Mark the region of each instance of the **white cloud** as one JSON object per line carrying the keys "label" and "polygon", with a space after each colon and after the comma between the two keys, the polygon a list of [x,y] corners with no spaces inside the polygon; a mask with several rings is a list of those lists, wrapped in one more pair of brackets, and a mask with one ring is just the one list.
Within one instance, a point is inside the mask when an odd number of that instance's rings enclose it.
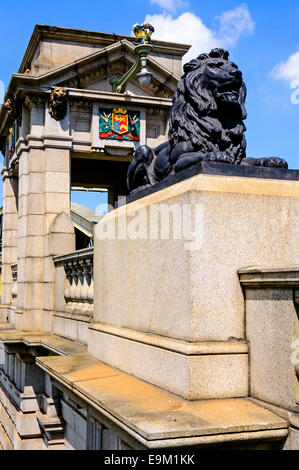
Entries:
{"label": "white cloud", "polygon": [[165,10],[173,12],[180,8],[185,8],[188,4],[189,3],[183,0],[150,0],[151,2],[151,4],[156,4]]}
{"label": "white cloud", "polygon": [[242,4],[233,10],[226,11],[221,15],[216,18],[216,24],[214,29],[208,28],[203,22],[200,17],[191,12],[185,12],[176,18],[171,15],[166,13],[146,16],[145,20],[151,23],[156,28],[152,39],[156,39],[173,42],[189,44],[193,47],[189,51],[183,58],[184,63],[196,57],[201,53],[208,52],[213,48],[218,47],[228,48],[234,46],[242,34],[251,34],[254,30],[254,23],[246,4]]}
{"label": "white cloud", "polygon": [[282,62],[275,66],[273,70],[271,71],[270,75],[275,78],[279,80],[285,80],[292,88],[292,83],[297,80],[299,80],[299,51],[289,57],[286,62]]}
{"label": "white cloud", "polygon": [[216,19],[219,23],[218,37],[228,46],[234,46],[237,42],[240,36],[245,33],[250,34],[254,32],[255,24],[251,16],[246,4],[242,4],[239,6],[232,10],[225,11],[222,15],[217,17]]}
{"label": "white cloud", "polygon": [[[194,45],[192,49],[198,52],[208,51],[212,48],[218,46],[218,42],[212,31],[204,25],[201,19],[191,12],[185,12],[175,19],[170,15],[163,14],[159,15],[146,15],[146,20],[155,26],[155,32],[152,39],[158,39],[171,42],[183,43],[187,44]],[[190,55],[190,50],[188,54]]]}

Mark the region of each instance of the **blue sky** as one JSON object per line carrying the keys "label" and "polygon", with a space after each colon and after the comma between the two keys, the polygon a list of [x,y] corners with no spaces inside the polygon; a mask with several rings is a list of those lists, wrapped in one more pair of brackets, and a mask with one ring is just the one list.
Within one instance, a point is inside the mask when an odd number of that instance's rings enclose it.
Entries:
{"label": "blue sky", "polygon": [[[271,1],[249,0],[245,3],[240,0],[214,0],[210,2],[198,0],[115,0],[113,2],[88,0],[85,4],[78,0],[24,1],[15,0],[13,4],[1,1],[0,12],[1,21],[0,38],[0,80],[7,86],[12,73],[17,72],[35,24],[45,24],[129,35],[133,24],[142,22],[146,19],[151,21],[157,29],[152,38],[192,44],[192,49],[186,60],[208,51],[214,46],[221,46],[229,50],[231,57],[239,66],[243,73],[248,90],[247,103],[248,117],[246,121],[247,131],[247,155],[254,157],[270,156],[274,155],[286,158],[290,168],[299,168],[299,128],[298,123],[299,103],[299,3],[295,0],[275,0]],[[2,186],[0,195],[2,200]]]}

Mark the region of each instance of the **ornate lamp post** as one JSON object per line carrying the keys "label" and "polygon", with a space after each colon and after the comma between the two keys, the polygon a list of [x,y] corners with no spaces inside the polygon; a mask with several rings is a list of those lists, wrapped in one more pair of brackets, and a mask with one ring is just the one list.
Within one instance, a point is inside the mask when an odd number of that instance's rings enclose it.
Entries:
{"label": "ornate lamp post", "polygon": [[141,85],[148,84],[150,83],[152,74],[148,70],[146,67],[148,54],[152,51],[153,47],[150,43],[152,33],[154,32],[154,27],[148,23],[144,23],[141,25],[136,24],[132,27],[138,42],[138,44],[135,48],[136,58],[135,64],[128,70],[124,76],[119,79],[115,79],[111,80],[112,85],[113,89],[112,91],[118,93],[124,93],[127,83],[135,76],[137,76],[138,80]]}

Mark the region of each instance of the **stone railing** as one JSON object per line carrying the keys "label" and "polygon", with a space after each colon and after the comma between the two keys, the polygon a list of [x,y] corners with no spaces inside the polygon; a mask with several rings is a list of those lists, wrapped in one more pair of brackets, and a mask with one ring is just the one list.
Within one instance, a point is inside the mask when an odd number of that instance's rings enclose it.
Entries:
{"label": "stone railing", "polygon": [[15,304],[17,299],[17,289],[18,271],[18,266],[19,265],[15,264],[11,266],[11,267],[13,282],[11,293],[12,299],[12,304]]}
{"label": "stone railing", "polygon": [[56,309],[62,311],[67,311],[71,313],[79,313],[88,314],[93,311],[93,248],[89,248],[65,255],[54,257],[54,262],[56,269]]}

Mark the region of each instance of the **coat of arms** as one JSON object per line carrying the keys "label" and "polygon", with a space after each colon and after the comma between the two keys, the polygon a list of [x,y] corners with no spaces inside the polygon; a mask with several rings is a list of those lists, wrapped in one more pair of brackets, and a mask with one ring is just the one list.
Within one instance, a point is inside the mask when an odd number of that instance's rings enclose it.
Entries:
{"label": "coat of arms", "polygon": [[128,114],[126,110],[120,109],[122,110],[113,110],[112,117],[112,127],[114,131],[118,134],[124,134],[128,132],[129,128],[129,119]]}
{"label": "coat of arms", "polygon": [[140,141],[140,111],[132,111],[124,109],[125,108],[105,109],[101,108],[99,111],[99,137],[102,139],[115,140]]}
{"label": "coat of arms", "polygon": [[12,128],[10,128],[8,138],[8,158],[10,159],[14,153],[15,152],[16,136],[16,129],[14,124]]}

